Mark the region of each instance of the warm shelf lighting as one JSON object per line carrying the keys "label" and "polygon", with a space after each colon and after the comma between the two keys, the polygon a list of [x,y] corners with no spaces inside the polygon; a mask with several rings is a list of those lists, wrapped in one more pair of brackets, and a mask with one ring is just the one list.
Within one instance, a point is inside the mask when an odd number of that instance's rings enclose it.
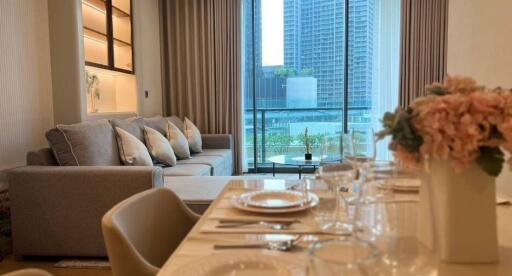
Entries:
{"label": "warm shelf lighting", "polygon": [[90,36],[84,34],[83,37],[91,40],[102,44],[107,45],[107,42]]}
{"label": "warm shelf lighting", "polygon": [[101,9],[94,5],[86,1],[82,1],[82,5],[83,4],[95,10],[104,14],[106,14],[106,11]]}

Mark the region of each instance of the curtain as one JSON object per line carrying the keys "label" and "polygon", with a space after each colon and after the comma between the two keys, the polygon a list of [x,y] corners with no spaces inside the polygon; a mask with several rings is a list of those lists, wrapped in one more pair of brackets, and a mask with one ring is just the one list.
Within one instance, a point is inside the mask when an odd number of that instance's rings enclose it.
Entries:
{"label": "curtain", "polygon": [[[399,78],[400,41],[401,43],[400,30],[401,26],[400,24],[401,0],[381,0],[375,1],[374,14],[373,36],[372,79],[372,106],[371,119],[373,129],[377,131],[382,130],[382,124],[381,120],[385,112],[391,112],[395,110],[398,104]],[[392,160],[393,156],[388,147],[390,139],[388,138],[377,143],[377,160]]]}
{"label": "curtain", "polygon": [[241,173],[242,168],[241,157],[242,110],[241,79],[241,5],[240,0],[160,0],[160,5],[162,25],[162,55],[164,98],[164,115],[175,115],[182,118],[186,116],[194,122],[203,133],[231,134],[234,139],[234,147],[235,173]]}
{"label": "curtain", "polygon": [[448,6],[448,0],[402,0],[401,15],[401,43],[400,86],[399,91],[400,105],[404,107],[408,106],[415,98],[425,95],[425,86],[433,82],[440,81],[443,79],[446,73]]}

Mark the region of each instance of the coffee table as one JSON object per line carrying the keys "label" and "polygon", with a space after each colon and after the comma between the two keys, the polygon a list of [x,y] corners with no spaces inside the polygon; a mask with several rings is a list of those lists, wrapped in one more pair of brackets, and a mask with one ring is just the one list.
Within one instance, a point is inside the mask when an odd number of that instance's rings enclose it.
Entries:
{"label": "coffee table", "polygon": [[305,160],[304,155],[300,156],[296,155],[276,155],[278,156],[273,156],[267,159],[272,163],[272,172],[275,177],[275,170],[276,164],[284,165],[289,166],[298,166],[299,176],[300,180],[302,175],[303,167],[312,167],[314,171],[319,166],[324,163],[330,163],[341,162],[341,158],[326,157],[322,158],[319,156],[313,156],[311,160]]}

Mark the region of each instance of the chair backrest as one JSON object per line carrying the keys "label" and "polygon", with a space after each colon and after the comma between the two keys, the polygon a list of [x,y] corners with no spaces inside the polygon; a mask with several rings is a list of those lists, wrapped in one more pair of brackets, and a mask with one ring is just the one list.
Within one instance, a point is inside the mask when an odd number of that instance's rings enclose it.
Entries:
{"label": "chair backrest", "polygon": [[51,276],[53,275],[48,272],[40,269],[28,268],[27,269],[23,269],[15,271],[8,273],[2,275],[6,276]]}
{"label": "chair backrest", "polygon": [[106,213],[102,220],[102,228],[107,250],[114,275],[128,276],[133,275],[155,275],[193,226],[197,220],[198,216],[189,210],[179,198],[170,189],[160,188],[146,191],[135,195],[119,203]]}

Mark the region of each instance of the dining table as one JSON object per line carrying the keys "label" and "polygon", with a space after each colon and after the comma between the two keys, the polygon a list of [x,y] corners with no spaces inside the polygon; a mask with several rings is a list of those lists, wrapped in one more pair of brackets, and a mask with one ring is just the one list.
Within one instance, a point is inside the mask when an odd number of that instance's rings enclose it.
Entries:
{"label": "dining table", "polygon": [[[300,182],[296,180],[283,180],[272,178],[268,179],[233,180],[228,183],[184,239],[160,269],[158,276],[183,275],[183,267],[198,265],[206,258],[216,254],[224,254],[221,256],[235,256],[243,252],[286,258],[296,263],[298,268],[304,271],[308,269],[310,247],[314,242],[342,238],[338,235],[322,231],[316,222],[314,213],[310,210],[280,214],[261,214],[239,210],[233,206],[232,199],[248,191],[269,190],[292,190],[297,188]],[[385,245],[393,250],[392,261],[387,263],[388,275],[427,275],[431,276],[442,275],[452,276],[461,275],[467,276],[478,275],[512,275],[512,206],[508,204],[497,204],[497,219],[500,261],[496,263],[478,264],[465,264],[447,263],[440,260],[434,252],[421,244],[417,239],[418,227],[418,193],[410,192],[393,192],[389,200],[376,201],[372,216],[381,217],[387,212],[395,224],[399,225],[392,243]],[[301,236],[301,241],[295,250],[282,251],[259,248],[245,249],[217,249],[213,246],[220,244],[244,244],[264,242],[283,239],[290,239]],[[259,220],[287,220],[292,219],[298,222],[285,229],[273,229],[264,225],[229,228],[218,228],[220,221],[225,219],[246,221]],[[320,197],[329,191],[320,184],[309,188]],[[388,254],[383,250],[382,254]]]}

